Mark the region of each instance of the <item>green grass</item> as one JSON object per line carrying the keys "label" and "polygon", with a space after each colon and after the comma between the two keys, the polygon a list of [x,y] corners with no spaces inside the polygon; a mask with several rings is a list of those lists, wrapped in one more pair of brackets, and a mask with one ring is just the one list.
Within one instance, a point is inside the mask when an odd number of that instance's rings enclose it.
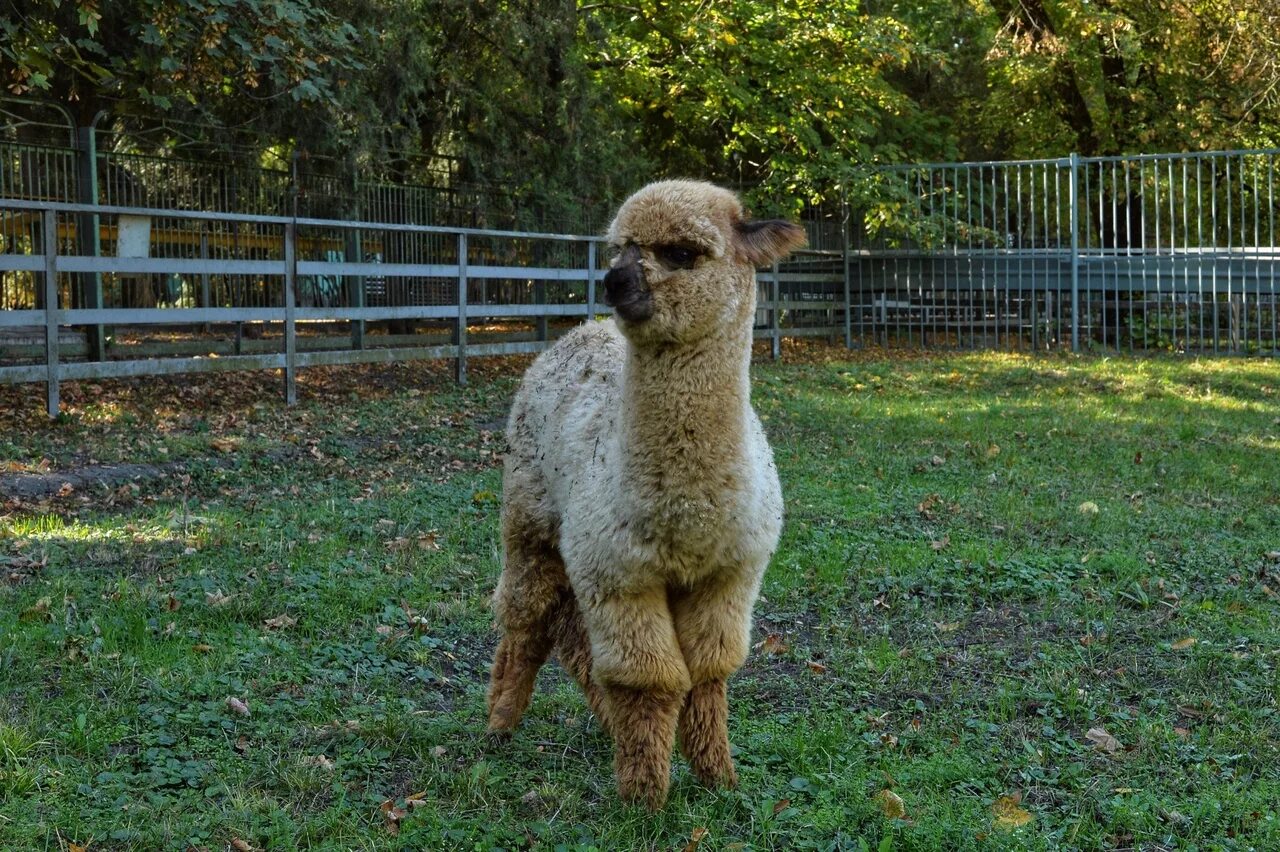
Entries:
{"label": "green grass", "polygon": [[[93,849],[222,848],[238,838],[258,848],[680,849],[705,827],[700,849],[1280,849],[1280,364],[1254,361],[1139,360],[963,354],[756,366],[756,403],[773,441],[787,499],[788,523],[757,608],[756,651],[730,685],[731,731],[743,783],[733,793],[701,790],[678,759],[670,804],[657,816],[616,803],[609,742],[564,674],[549,667],[518,736],[497,747],[480,736],[493,627],[485,603],[498,571],[500,425],[516,380],[510,367],[481,365],[470,388],[453,388],[442,365],[304,373],[303,404],[284,410],[272,376],[232,376],[68,387],[69,412],[53,424],[39,418],[38,388],[2,389],[0,473],[126,463],[150,464],[151,474],[130,485],[10,501],[0,523],[0,847],[41,849],[91,841]],[[1030,821],[1015,829],[995,822],[993,803],[1017,796]],[[875,797],[887,788],[902,798],[906,818],[888,818]],[[1085,736],[1100,727],[1121,743],[1109,754]],[[383,802],[406,812],[389,827]]]}

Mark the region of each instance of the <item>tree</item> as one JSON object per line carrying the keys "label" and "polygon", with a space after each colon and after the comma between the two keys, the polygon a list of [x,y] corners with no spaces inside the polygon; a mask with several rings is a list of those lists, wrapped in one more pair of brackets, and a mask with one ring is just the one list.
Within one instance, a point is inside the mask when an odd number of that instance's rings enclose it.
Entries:
{"label": "tree", "polygon": [[324,9],[316,0],[34,0],[19,7],[9,4],[0,17],[0,78],[10,93],[42,95],[71,107],[86,124],[102,108],[155,117],[172,115],[220,124],[256,119],[278,109],[280,104],[327,107],[337,103],[342,74],[360,70],[355,28]]}
{"label": "tree", "polygon": [[991,96],[979,114],[990,150],[1002,156],[1058,156],[1073,149],[1087,155],[1274,145],[1280,140],[1280,8],[1243,0],[1120,0],[1093,2],[1083,0],[992,0],[991,8],[1000,23],[989,52]]}

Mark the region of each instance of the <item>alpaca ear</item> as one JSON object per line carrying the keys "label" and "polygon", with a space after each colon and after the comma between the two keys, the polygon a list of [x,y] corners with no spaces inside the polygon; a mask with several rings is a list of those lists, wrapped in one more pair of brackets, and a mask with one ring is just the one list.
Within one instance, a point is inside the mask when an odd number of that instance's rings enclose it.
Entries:
{"label": "alpaca ear", "polygon": [[787,256],[793,251],[806,245],[807,237],[804,229],[798,225],[784,220],[752,220],[734,223],[735,239],[739,255],[757,267],[769,265]]}

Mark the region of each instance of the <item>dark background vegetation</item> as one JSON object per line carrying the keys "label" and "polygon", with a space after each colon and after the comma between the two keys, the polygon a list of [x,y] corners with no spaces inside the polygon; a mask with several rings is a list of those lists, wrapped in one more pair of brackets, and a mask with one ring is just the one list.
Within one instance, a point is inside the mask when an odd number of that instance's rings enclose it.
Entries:
{"label": "dark background vegetation", "polygon": [[652,175],[700,176],[743,186],[757,206],[775,208],[821,201],[849,181],[850,166],[876,162],[1085,155],[1280,145],[1280,10],[1260,0],[1053,0],[890,3],[841,0],[730,0],[716,3],[445,0],[29,0],[7,3],[0,13],[0,80],[9,96],[40,97],[69,106],[84,124],[106,107],[106,129],[164,126],[166,132],[119,137],[159,153],[179,143],[251,158],[306,152],[314,169],[359,170],[389,181],[430,183],[444,163],[452,180],[491,185],[555,220],[568,208],[606,207]]}

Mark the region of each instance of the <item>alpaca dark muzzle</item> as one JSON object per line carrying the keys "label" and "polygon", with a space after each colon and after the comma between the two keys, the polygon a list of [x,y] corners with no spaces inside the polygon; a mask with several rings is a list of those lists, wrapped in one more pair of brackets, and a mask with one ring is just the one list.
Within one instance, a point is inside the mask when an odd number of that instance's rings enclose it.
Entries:
{"label": "alpaca dark muzzle", "polygon": [[625,320],[634,322],[646,320],[654,314],[654,306],[651,293],[645,282],[643,272],[637,260],[630,260],[624,255],[619,264],[610,269],[604,279],[605,296],[604,303],[614,308],[618,316]]}

